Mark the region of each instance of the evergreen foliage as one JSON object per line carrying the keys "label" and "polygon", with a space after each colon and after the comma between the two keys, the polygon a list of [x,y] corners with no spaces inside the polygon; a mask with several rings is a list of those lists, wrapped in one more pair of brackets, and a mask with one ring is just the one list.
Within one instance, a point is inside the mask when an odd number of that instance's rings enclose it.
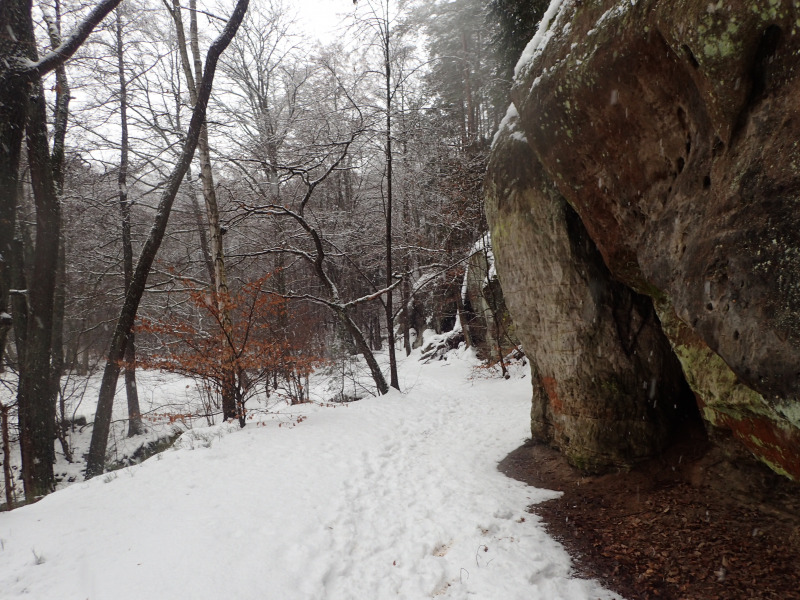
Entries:
{"label": "evergreen foliage", "polygon": [[497,25],[491,44],[496,53],[500,72],[510,79],[513,74],[514,67],[528,42],[536,32],[537,27],[549,4],[549,0],[490,0],[488,7],[491,20]]}

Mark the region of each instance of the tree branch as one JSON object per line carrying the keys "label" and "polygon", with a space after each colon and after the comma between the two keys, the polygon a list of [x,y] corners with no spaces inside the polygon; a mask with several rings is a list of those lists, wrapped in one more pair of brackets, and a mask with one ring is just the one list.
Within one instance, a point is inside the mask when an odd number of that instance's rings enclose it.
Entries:
{"label": "tree branch", "polygon": [[30,62],[23,70],[25,74],[41,77],[60,66],[73,55],[99,23],[115,8],[120,4],[121,0],[102,0],[92,11],[59,46],[36,62]]}

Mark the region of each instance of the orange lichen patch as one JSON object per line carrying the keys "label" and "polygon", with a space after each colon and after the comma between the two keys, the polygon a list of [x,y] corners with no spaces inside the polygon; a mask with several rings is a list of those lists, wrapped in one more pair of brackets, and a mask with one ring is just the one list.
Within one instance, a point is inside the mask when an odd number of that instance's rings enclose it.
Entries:
{"label": "orange lichen patch", "polygon": [[557,381],[552,377],[542,377],[542,383],[544,387],[550,403],[551,410],[556,413],[563,413],[563,404],[558,395],[557,390]]}
{"label": "orange lichen patch", "polygon": [[731,430],[735,437],[741,441],[754,455],[767,464],[774,470],[783,473],[796,481],[800,481],[800,432],[793,429],[786,429],[766,418],[755,415],[740,419],[723,413],[717,413],[717,425]]}

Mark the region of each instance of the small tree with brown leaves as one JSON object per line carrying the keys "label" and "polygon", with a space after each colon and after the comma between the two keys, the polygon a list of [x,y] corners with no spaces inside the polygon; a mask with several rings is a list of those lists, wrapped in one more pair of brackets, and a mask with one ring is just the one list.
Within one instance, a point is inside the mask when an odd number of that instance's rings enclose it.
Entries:
{"label": "small tree with brown leaves", "polygon": [[305,379],[319,361],[308,348],[297,343],[302,339],[288,334],[289,313],[286,300],[266,290],[268,276],[243,285],[238,292],[227,291],[216,296],[205,289],[198,289],[186,281],[191,304],[195,309],[193,317],[166,318],[157,320],[142,319],[139,330],[156,338],[160,343],[160,349],[141,362],[143,366],[186,375],[200,381],[202,388],[219,400],[231,390],[236,401],[236,416],[242,428],[246,423],[246,402],[278,374],[283,378],[294,381]]}

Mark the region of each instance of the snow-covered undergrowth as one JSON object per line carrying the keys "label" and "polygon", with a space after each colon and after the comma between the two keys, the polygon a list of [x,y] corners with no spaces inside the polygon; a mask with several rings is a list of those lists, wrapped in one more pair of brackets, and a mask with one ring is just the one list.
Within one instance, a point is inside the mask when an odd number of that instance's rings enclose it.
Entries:
{"label": "snow-covered undergrowth", "polygon": [[[525,511],[528,505],[557,496],[510,479],[497,472],[497,462],[526,439],[531,388],[522,366],[509,381],[489,376],[470,352],[459,348],[442,360],[422,365],[418,351],[400,364],[402,393],[337,405],[311,404],[284,407],[258,417],[242,430],[225,424],[191,429],[173,448],[138,465],[69,486],[30,506],[0,514],[0,598],[123,600],[128,599],[381,599],[385,598],[588,599],[616,597],[593,582],[572,578],[569,558],[561,546],[546,535],[538,517]],[[178,396],[187,392],[177,382],[167,383]]]}

